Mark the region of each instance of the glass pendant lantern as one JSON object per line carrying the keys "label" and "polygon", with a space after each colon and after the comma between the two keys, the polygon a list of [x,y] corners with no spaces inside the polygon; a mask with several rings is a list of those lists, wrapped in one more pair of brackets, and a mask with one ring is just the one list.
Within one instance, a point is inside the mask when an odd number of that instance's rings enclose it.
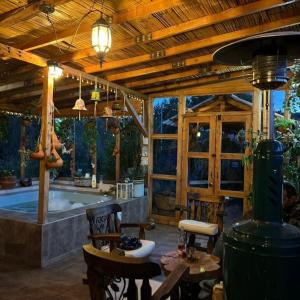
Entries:
{"label": "glass pendant lantern", "polygon": [[101,18],[94,23],[92,27],[92,46],[96,52],[100,60],[100,66],[102,66],[104,59],[105,54],[110,50],[112,41],[111,36],[111,28],[107,21],[104,19],[102,15],[101,14]]}
{"label": "glass pendant lantern", "polygon": [[49,60],[47,63],[48,66],[49,76],[54,78],[56,79],[62,76],[63,74],[63,69],[59,67],[59,66],[56,62]]}

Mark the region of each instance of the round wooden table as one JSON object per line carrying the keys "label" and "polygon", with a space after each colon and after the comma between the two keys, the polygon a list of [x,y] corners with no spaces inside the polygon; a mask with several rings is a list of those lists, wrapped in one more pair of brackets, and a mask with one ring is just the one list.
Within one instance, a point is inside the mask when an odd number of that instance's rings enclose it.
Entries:
{"label": "round wooden table", "polygon": [[190,267],[190,271],[189,276],[183,284],[181,285],[182,289],[182,295],[181,299],[196,299],[197,296],[200,290],[199,281],[206,279],[218,279],[221,277],[221,273],[220,258],[206,253],[207,252],[198,251],[196,250],[194,254],[195,259],[193,261],[189,261],[186,257],[184,258],[180,257],[176,251],[169,252],[162,256],[160,260],[162,269],[166,276],[174,270],[177,264],[182,263]]}

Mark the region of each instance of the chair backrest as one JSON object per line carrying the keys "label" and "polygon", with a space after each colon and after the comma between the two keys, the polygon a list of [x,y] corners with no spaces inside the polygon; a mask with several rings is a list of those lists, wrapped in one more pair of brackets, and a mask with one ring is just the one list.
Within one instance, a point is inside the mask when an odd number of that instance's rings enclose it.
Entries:
{"label": "chair backrest", "polygon": [[[187,266],[182,266],[178,270],[174,271],[176,278],[170,278],[172,282],[166,282],[165,286],[161,286],[158,290],[156,294],[152,296],[152,289],[149,280],[152,278],[161,274],[161,270],[159,265],[144,258],[134,258],[116,255],[115,253],[107,253],[94,248],[91,244],[83,246],[84,257],[88,268],[87,273],[87,279],[90,290],[91,300],[118,299],[138,300],[138,294],[140,294],[142,300],[166,299],[165,295],[179,295],[179,281],[187,275],[189,271]],[[172,296],[171,299],[179,299],[178,297],[174,297]],[[137,284],[136,280],[140,280],[140,284]]]}
{"label": "chair backrest", "polygon": [[[102,207],[91,208],[86,210],[87,220],[88,218],[89,224],[90,234],[95,235],[95,234],[114,233],[120,233],[120,219],[118,215],[122,212],[121,206],[117,204],[109,204],[111,205],[106,205]],[[104,245],[108,243],[107,241],[96,240],[92,240],[93,246],[100,249]]]}
{"label": "chair backrest", "polygon": [[189,194],[188,200],[189,214],[188,218],[191,219],[211,223],[218,224],[221,233],[223,229],[223,223],[224,201],[224,197],[218,196],[205,196],[207,197],[201,196],[201,197],[197,194]]}
{"label": "chair backrest", "polygon": [[190,220],[195,220],[209,223],[218,224],[220,233],[223,231],[223,225],[224,203],[224,197],[220,196],[201,196],[195,193],[188,193],[188,206],[186,207],[179,205],[176,206],[176,209],[182,212],[186,210],[186,216],[181,215],[181,218],[186,218]]}

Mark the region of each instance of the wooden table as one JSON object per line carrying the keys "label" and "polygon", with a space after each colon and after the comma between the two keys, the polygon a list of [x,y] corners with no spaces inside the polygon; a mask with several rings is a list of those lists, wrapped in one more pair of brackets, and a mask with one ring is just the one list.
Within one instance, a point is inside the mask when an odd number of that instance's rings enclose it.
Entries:
{"label": "wooden table", "polygon": [[177,264],[181,263],[185,264],[190,267],[190,271],[189,276],[186,281],[182,285],[182,295],[181,299],[196,299],[197,296],[200,290],[199,281],[206,279],[218,279],[221,277],[221,273],[220,258],[216,256],[210,255],[205,252],[199,251],[196,250],[194,254],[195,260],[189,262],[187,258],[183,258],[179,256],[177,251],[169,252],[162,256],[160,261],[161,265],[163,271],[166,276],[174,270]]}

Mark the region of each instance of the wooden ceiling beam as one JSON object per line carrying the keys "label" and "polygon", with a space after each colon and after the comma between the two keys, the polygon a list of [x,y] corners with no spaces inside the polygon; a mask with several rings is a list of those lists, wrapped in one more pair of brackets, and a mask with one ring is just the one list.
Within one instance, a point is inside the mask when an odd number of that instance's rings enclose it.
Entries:
{"label": "wooden ceiling beam", "polygon": [[[0,15],[0,26],[3,27],[8,27],[13,25],[30,19],[40,12],[39,8],[42,2],[45,2],[41,0],[42,1],[34,1],[25,5],[6,12]],[[55,6],[63,4],[72,1],[70,0],[47,0],[47,3]]]}
{"label": "wooden ceiling beam", "polygon": [[[172,26],[155,31],[150,33],[152,39],[148,40],[146,39],[142,44],[151,42],[167,38],[190,31],[198,29],[230,20],[234,18],[237,18],[280,6],[286,5],[295,1],[271,0],[262,0],[235,7],[215,14],[202,17],[185,22]],[[62,62],[73,61],[96,55],[94,48],[88,48],[77,51],[57,57],[56,61]],[[123,48],[127,48],[131,46],[137,45],[136,37],[113,43],[111,53],[112,53]]]}
{"label": "wooden ceiling beam", "polygon": [[[7,56],[33,64],[42,67],[47,67],[47,60],[40,56],[9,46],[0,43],[0,57],[2,56],[6,57]],[[66,74],[77,76],[77,77],[82,76],[82,78],[93,81],[97,80],[98,83],[103,85],[108,86],[113,89],[120,90],[126,93],[139,98],[143,99],[147,99],[147,97],[138,92],[129,89],[120,85],[110,82],[106,80],[86,73],[80,70],[75,69],[69,66],[62,65],[60,66]]]}
{"label": "wooden ceiling beam", "polygon": [[47,60],[39,56],[10,46],[0,43],[0,58],[3,57],[10,57],[19,60],[36,65],[40,67],[44,67],[47,66]]}
{"label": "wooden ceiling beam", "polygon": [[165,92],[173,90],[177,90],[197,85],[197,86],[209,84],[219,82],[224,82],[239,79],[243,77],[245,77],[245,73],[242,71],[238,71],[234,72],[227,72],[230,73],[230,77],[222,79],[222,76],[217,75],[195,79],[169,84],[164,84],[160,86],[152,88],[143,89],[142,92],[146,94],[151,94],[161,92],[159,91]]}
{"label": "wooden ceiling beam", "polygon": [[[172,63],[166,63],[168,64],[163,64],[154,66],[152,67],[148,67],[131,71],[124,72],[120,72],[115,74],[109,75],[107,77],[108,80],[113,81],[123,80],[131,78],[135,78],[155,73],[167,71],[173,69],[173,67]],[[208,55],[204,55],[195,57],[193,58],[183,59],[181,60],[179,57],[178,61],[185,61],[184,62],[184,66],[191,66],[203,64],[207,63],[212,62],[212,56],[213,55],[209,54]],[[177,68],[178,72],[181,68]]]}
{"label": "wooden ceiling beam", "polygon": [[[118,24],[133,20],[140,19],[150,15],[173,7],[180,4],[184,3],[184,0],[171,0],[167,1],[163,0],[154,0],[149,3],[141,4],[137,5],[132,9],[118,13],[119,14],[114,15],[112,20],[113,24]],[[78,35],[84,33],[91,31],[91,24],[82,24],[78,29],[73,26],[68,26],[68,28],[64,30],[57,32],[57,34],[51,33],[40,37],[19,47],[22,49],[27,50],[31,50],[40,48],[63,40],[74,35],[76,31]]]}
{"label": "wooden ceiling beam", "polygon": [[[271,31],[276,30],[295,25],[300,24],[300,15],[295,16],[286,18],[243,29],[219,35],[214,36],[200,40],[196,40],[196,41],[165,49],[164,50],[164,57],[169,57],[182,54],[193,51],[208,47],[211,47],[220,44],[233,41],[244,38],[263,33]],[[100,65],[95,65],[95,64],[87,66],[84,69],[86,73],[91,73],[126,67],[129,66],[146,62],[153,60],[150,54],[146,54],[144,55],[138,56],[121,60],[108,62],[101,69]]]}
{"label": "wooden ceiling beam", "polygon": [[221,65],[212,65],[202,70],[197,65],[197,69],[194,69],[186,71],[178,72],[163,76],[159,75],[153,76],[151,78],[147,79],[130,82],[124,84],[128,87],[133,88],[139,88],[147,86],[153,84],[161,83],[165,81],[167,81],[179,79],[187,77],[195,76],[200,75],[207,76],[207,74],[212,75],[216,72],[224,72],[229,69],[228,68],[228,67]]}

